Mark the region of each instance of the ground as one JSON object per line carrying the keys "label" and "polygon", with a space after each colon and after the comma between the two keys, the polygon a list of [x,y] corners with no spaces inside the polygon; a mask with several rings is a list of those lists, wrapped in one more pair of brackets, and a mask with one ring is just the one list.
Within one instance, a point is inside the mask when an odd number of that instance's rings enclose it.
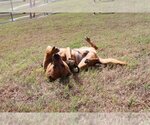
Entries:
{"label": "ground", "polygon": [[[0,111],[27,112],[31,111],[36,112],[40,111],[45,112],[57,111],[58,112],[74,112],[78,111],[85,112],[85,111],[92,112],[142,112],[150,110],[150,41],[150,14],[98,14],[94,15],[90,13],[88,14],[71,14],[54,14],[44,18],[12,22],[0,25],[0,105]],[[66,47],[68,46],[73,48],[87,45],[84,40],[84,36],[88,36],[99,46],[98,55],[104,58],[111,57],[119,59],[128,63],[128,65],[123,67],[117,66],[112,68],[108,67],[103,68],[91,69],[87,71],[83,71],[79,74],[82,84],[74,81],[71,76],[69,84],[63,84],[58,81],[50,83],[46,78],[42,67],[40,66],[43,59],[45,48],[49,45],[53,46]]]}

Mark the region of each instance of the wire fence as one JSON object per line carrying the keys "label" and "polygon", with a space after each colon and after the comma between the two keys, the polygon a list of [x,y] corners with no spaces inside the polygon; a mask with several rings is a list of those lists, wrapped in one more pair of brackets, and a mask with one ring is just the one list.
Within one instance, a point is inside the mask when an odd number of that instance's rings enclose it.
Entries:
{"label": "wire fence", "polygon": [[[39,13],[45,15],[46,15],[49,13],[60,13],[69,12],[74,13],[78,12],[94,13],[92,12],[111,13],[137,13],[150,12],[150,4],[150,0],[105,0],[0,0],[0,19],[0,23],[2,20],[2,23],[4,19],[11,21],[13,21],[25,18],[29,18],[31,19],[36,17],[38,12]],[[17,13],[20,13],[21,17],[18,17],[19,14]],[[8,15],[8,16],[7,18],[4,15]],[[1,14],[2,13],[4,13],[5,11],[5,14]],[[7,19],[8,17],[10,18],[8,19]]]}
{"label": "wire fence", "polygon": [[[31,19],[37,17],[37,18],[40,17],[48,15],[48,13],[37,13],[29,12],[31,13],[27,12],[29,13],[23,12],[16,12],[14,11],[20,8],[28,7],[31,8],[35,6],[36,4],[40,4],[47,3],[52,0],[0,0],[0,9],[1,7],[0,14],[0,24],[9,23],[7,22],[13,21],[11,22],[24,19],[29,19],[29,18]],[[4,8],[4,12],[3,10]]]}

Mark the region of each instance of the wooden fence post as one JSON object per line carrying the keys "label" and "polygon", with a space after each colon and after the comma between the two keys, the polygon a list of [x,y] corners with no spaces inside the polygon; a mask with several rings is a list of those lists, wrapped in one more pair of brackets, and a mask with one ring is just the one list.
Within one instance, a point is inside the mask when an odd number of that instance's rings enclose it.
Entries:
{"label": "wooden fence post", "polygon": [[[32,7],[32,0],[30,0],[30,10]],[[30,19],[32,19],[32,13],[30,11]]]}
{"label": "wooden fence post", "polygon": [[12,0],[10,0],[11,10],[12,12],[10,14],[12,22],[14,21],[13,16],[13,5]]}

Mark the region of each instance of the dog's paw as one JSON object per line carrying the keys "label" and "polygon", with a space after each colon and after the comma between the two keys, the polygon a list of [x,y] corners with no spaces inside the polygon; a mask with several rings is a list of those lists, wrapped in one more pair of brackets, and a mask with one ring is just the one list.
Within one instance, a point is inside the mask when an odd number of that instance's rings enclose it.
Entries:
{"label": "dog's paw", "polygon": [[87,65],[89,63],[89,59],[86,59],[85,62]]}
{"label": "dog's paw", "polygon": [[86,41],[90,41],[90,38],[86,36],[85,39]]}

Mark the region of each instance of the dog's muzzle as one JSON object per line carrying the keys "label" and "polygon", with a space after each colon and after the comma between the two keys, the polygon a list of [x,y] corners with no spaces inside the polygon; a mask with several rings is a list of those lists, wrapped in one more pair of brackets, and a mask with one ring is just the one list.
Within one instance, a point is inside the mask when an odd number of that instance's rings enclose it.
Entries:
{"label": "dog's muzzle", "polygon": [[52,82],[56,80],[50,76],[48,78],[49,82]]}

